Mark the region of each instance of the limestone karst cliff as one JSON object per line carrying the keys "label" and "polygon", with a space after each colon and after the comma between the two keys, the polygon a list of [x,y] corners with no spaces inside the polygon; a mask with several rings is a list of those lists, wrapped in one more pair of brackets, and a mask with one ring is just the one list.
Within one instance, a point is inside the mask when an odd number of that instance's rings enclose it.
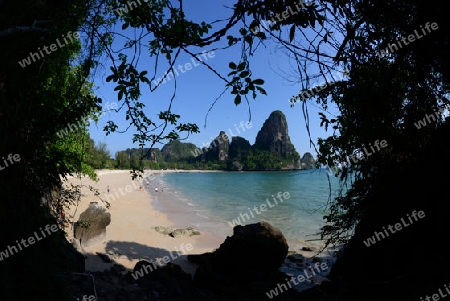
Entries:
{"label": "limestone karst cliff", "polygon": [[258,133],[255,142],[254,147],[261,150],[268,150],[272,153],[275,153],[281,155],[286,155],[284,154],[292,155],[296,152],[294,147],[290,140],[288,132],[288,127],[285,115],[280,111],[278,110],[271,113],[264,123],[262,127]]}
{"label": "limestone karst cliff", "polygon": [[161,150],[157,149],[153,150],[160,159],[155,161],[165,161],[155,168],[163,168],[164,162],[177,164],[181,165],[172,165],[176,168],[218,169],[237,170],[282,170],[305,169],[315,168],[315,159],[310,153],[306,152],[301,160],[300,154],[296,150],[289,137],[288,126],[285,115],[281,111],[277,110],[272,112],[262,125],[256,136],[255,142],[252,146],[249,141],[242,137],[231,134],[221,131],[208,145],[204,143],[204,147],[200,148],[191,143],[185,143],[178,140],[172,141],[164,146]]}

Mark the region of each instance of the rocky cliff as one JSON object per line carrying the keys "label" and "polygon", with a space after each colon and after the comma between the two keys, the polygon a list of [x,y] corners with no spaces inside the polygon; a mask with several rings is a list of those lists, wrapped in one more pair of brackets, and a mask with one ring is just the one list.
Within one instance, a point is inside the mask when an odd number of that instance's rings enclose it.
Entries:
{"label": "rocky cliff", "polygon": [[216,169],[218,168],[232,170],[281,170],[304,169],[314,168],[315,161],[311,154],[305,153],[303,164],[301,165],[300,156],[291,142],[288,131],[288,127],[285,115],[278,110],[271,113],[258,132],[254,145],[251,145],[249,141],[241,137],[237,136],[230,137],[223,131],[210,143],[209,147],[201,149],[190,143],[183,143],[179,141],[174,141],[163,147],[162,152],[165,161],[169,163],[171,157],[175,161],[186,157],[195,157],[193,162],[195,168],[202,168],[206,167]]}
{"label": "rocky cliff", "polygon": [[285,115],[281,111],[277,110],[277,111],[272,112],[268,118],[264,123],[262,127],[258,133],[255,142],[254,147],[261,150],[268,150],[273,153],[281,155],[292,155],[296,152],[294,147],[290,140],[288,132],[288,127]]}
{"label": "rocky cliff", "polygon": [[230,143],[229,142],[229,138],[225,132],[221,131],[217,137],[212,141],[205,155],[206,160],[216,160],[223,161],[227,159],[228,159]]}
{"label": "rocky cliff", "polygon": [[194,144],[190,143],[183,143],[178,140],[174,140],[163,146],[162,150],[161,148],[161,151],[164,161],[168,162],[186,159],[193,156],[192,154],[197,148]]}
{"label": "rocky cliff", "polygon": [[247,155],[251,148],[252,147],[248,140],[238,136],[233,136],[232,139],[229,149],[229,157],[235,159],[240,160]]}
{"label": "rocky cliff", "polygon": [[300,161],[301,163],[301,169],[315,169],[316,167],[316,161],[311,153],[307,152],[303,155],[303,156]]}

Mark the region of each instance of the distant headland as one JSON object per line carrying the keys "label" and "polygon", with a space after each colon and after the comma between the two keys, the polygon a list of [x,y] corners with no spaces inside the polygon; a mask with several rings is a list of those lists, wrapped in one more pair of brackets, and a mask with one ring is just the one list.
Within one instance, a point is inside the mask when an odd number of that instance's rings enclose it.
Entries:
{"label": "distant headland", "polygon": [[[178,140],[174,140],[168,143],[161,148],[145,149],[128,149],[118,152],[117,156],[118,168],[125,168],[136,167],[156,169],[183,169],[245,171],[264,171],[309,169],[316,168],[316,161],[311,153],[307,152],[301,157],[290,140],[286,118],[282,111],[276,110],[271,113],[262,126],[257,135],[253,146],[247,140],[239,136],[230,136],[224,131],[220,131],[219,135],[207,146],[200,148],[192,143],[185,143]],[[139,161],[141,154],[145,154],[144,160]],[[252,126],[241,124],[247,128]]]}

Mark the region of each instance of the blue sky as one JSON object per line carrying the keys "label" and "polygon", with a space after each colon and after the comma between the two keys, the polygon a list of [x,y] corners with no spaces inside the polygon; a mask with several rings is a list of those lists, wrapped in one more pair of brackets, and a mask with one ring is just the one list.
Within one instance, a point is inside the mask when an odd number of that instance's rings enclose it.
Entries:
{"label": "blue sky", "polygon": [[[205,128],[205,120],[209,107],[225,88],[225,82],[218,77],[203,65],[194,66],[191,56],[181,54],[176,64],[184,65],[190,62],[192,69],[177,73],[177,95],[172,105],[172,112],[181,115],[180,121],[186,123],[196,123],[200,129],[200,133],[189,136],[184,142],[190,142],[200,147],[208,143],[218,135],[220,131],[232,132],[248,140],[253,145],[258,132],[272,111],[281,110],[286,116],[291,141],[302,157],[305,152],[310,152],[315,156],[316,152],[310,145],[300,102],[291,109],[289,99],[298,93],[301,85],[292,83],[295,79],[295,74],[287,57],[274,43],[268,42],[265,48],[260,46],[255,56],[250,57],[250,67],[253,73],[252,78],[261,78],[265,80],[264,88],[268,95],[258,95],[256,99],[249,97],[252,127],[244,130],[238,126],[242,122],[248,122],[250,118],[248,106],[244,98],[239,106],[234,105],[234,97],[227,91],[215,105],[208,115]],[[124,112],[110,112],[104,114],[97,125],[91,123],[89,130],[94,142],[105,142],[113,158],[117,151],[139,146],[132,143],[133,129],[124,134],[114,133],[107,136],[102,130],[107,120],[113,120],[123,129],[129,125],[124,116]],[[203,20],[207,22],[225,18],[230,15],[230,10],[222,5],[231,5],[232,1],[228,0],[196,0],[194,5],[184,1],[184,7],[187,17],[195,21]],[[159,112],[168,108],[169,101],[174,89],[174,82],[172,78],[152,93],[147,87],[143,87],[141,101],[147,106],[144,110],[148,117],[156,119]],[[228,65],[229,61],[240,62],[239,46],[229,50],[217,50],[202,59],[223,75],[230,73]],[[108,83],[104,80],[109,74],[107,68],[105,74],[101,71],[97,72],[94,82],[97,87],[96,94],[103,99],[104,111],[107,106],[121,105],[114,90],[114,83]],[[319,126],[318,111],[322,112],[331,117],[328,113],[320,110],[309,101],[309,105],[311,138],[316,142],[318,137],[325,137],[331,134]],[[153,59],[143,52],[140,61],[140,66],[152,72],[154,65]],[[160,67],[156,73],[156,77],[161,77],[166,70]],[[213,48],[206,48],[196,52],[209,51]],[[236,126],[241,131],[237,134]],[[336,114],[335,109],[329,112]],[[116,30],[121,31],[119,25]],[[162,144],[155,146],[161,148]],[[126,34],[134,34],[127,31]]]}

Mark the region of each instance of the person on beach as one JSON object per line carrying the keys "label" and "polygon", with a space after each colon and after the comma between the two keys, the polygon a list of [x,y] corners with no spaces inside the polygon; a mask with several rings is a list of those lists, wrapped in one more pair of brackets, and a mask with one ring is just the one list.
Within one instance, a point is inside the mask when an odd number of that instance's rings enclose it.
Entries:
{"label": "person on beach", "polygon": [[158,192],[158,188],[156,186],[155,188],[155,192]]}
{"label": "person on beach", "polygon": [[64,225],[66,220],[65,217],[65,213],[63,208],[61,206],[58,211],[58,220],[57,218],[58,223],[60,223]]}
{"label": "person on beach", "polygon": [[107,193],[111,192],[110,191],[110,188],[108,184],[107,189]]}

